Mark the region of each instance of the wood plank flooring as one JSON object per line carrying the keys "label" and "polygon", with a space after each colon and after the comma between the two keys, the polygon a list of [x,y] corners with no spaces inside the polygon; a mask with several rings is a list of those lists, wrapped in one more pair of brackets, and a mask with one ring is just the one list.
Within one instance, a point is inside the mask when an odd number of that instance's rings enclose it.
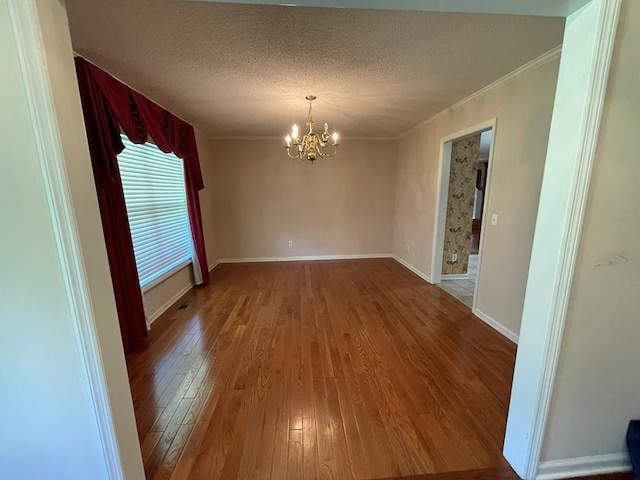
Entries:
{"label": "wood plank flooring", "polygon": [[[517,478],[505,463],[501,455],[516,346],[472,315],[469,309],[442,290],[419,279],[392,259],[219,265],[212,273],[211,286],[194,289],[183,298],[194,301],[186,310],[171,309],[154,323],[145,347],[126,357],[146,473],[148,479],[426,479]],[[432,475],[444,472],[467,472],[442,476]]]}

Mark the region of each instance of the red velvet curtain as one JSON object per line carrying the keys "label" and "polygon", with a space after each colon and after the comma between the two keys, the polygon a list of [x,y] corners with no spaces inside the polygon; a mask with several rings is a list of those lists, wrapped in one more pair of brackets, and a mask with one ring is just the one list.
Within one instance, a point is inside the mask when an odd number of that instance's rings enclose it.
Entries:
{"label": "red velvet curtain", "polygon": [[200,270],[203,284],[208,283],[209,279],[198,192],[204,188],[193,127],[82,58],[75,58],[76,67],[91,157],[116,301],[125,351],[133,351],[147,334],[143,306],[118,164],[117,157],[124,147],[119,136],[122,130],[133,143],[145,143],[150,137],[163,152],[171,152],[184,160],[188,210],[195,253],[194,267]]}

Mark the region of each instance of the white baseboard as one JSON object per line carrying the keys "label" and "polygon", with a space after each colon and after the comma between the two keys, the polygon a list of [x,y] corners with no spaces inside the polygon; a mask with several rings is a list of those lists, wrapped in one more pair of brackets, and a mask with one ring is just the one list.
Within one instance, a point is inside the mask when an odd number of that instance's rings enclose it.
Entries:
{"label": "white baseboard", "polygon": [[363,259],[387,258],[391,258],[392,254],[359,254],[355,255],[329,255],[307,256],[274,257],[235,258],[221,259],[217,263],[244,263],[267,262],[277,262],[300,261],[331,260]]}
{"label": "white baseboard", "polygon": [[615,454],[607,454],[543,462],[539,463],[536,480],[554,480],[604,474],[631,471],[631,465],[627,453],[619,453]]}
{"label": "white baseboard", "polygon": [[[196,285],[192,283],[186,286],[178,292],[167,301],[148,317],[149,324],[151,324],[173,305],[179,299],[192,288]],[[209,271],[213,270],[221,261],[217,260],[208,266]]]}
{"label": "white baseboard", "polygon": [[441,276],[441,280],[467,280],[469,279],[469,275],[467,274],[442,274]]}
{"label": "white baseboard", "polygon": [[194,286],[193,282],[182,289],[156,310],[156,311],[149,315],[149,324],[151,324],[158,318],[186,293]]}
{"label": "white baseboard", "polygon": [[506,337],[517,345],[519,341],[519,336],[504,326],[488,315],[482,312],[476,308],[472,312],[474,315],[486,323],[504,336]]}
{"label": "white baseboard", "polygon": [[431,284],[433,284],[432,280],[431,279],[428,275],[414,267],[401,258],[396,255],[390,255],[392,258],[409,270],[427,282]]}

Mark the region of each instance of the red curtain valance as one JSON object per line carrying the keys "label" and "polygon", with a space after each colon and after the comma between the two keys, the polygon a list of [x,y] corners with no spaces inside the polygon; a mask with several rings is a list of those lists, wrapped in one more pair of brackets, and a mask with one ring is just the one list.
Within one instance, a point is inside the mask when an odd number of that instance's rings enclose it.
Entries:
{"label": "red curtain valance", "polygon": [[184,160],[184,165],[188,210],[195,253],[194,270],[201,275],[203,285],[209,282],[198,191],[204,188],[193,127],[82,58],[75,60],[87,134],[110,266],[125,351],[133,351],[146,335],[146,326],[142,299],[117,160],[117,156],[124,148],[120,136],[122,130],[133,143],[146,143],[150,137],[163,152],[171,152]]}

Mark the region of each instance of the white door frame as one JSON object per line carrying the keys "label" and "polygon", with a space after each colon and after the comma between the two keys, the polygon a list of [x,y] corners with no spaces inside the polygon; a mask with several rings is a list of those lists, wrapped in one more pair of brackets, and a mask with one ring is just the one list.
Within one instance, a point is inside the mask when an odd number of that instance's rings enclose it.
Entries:
{"label": "white door frame", "polygon": [[[516,472],[524,479],[567,478],[594,473],[593,456],[541,463],[542,449],[551,405],[581,232],[603,109],[620,8],[622,0],[593,0],[589,4],[569,17],[566,26],[552,121],[527,284],[503,453]],[[610,465],[596,471],[602,473],[617,471]],[[564,471],[558,471],[558,463],[562,464]]]}
{"label": "white door frame", "polygon": [[476,310],[476,304],[478,295],[482,265],[482,255],[484,246],[488,206],[490,200],[491,182],[497,124],[497,118],[493,118],[441,138],[440,145],[437,191],[436,195],[437,201],[433,238],[431,279],[433,284],[437,284],[441,282],[442,261],[446,220],[446,212],[448,200],[448,192],[450,172],[451,150],[452,142],[461,138],[488,130],[492,130],[492,135],[488,159],[488,166],[485,193],[483,200],[482,228],[480,234],[477,280],[475,284],[472,311]]}

